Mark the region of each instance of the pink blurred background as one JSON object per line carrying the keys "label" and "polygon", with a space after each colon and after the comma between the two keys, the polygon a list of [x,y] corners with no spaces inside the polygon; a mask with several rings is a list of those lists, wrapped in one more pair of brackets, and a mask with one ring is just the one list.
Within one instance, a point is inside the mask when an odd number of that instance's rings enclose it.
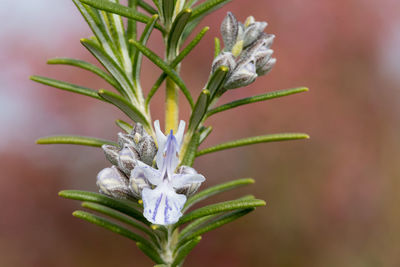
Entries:
{"label": "pink blurred background", "polygon": [[[201,25],[212,27],[206,37],[183,64],[183,77],[196,96],[207,79],[212,58],[213,36],[219,36],[219,24],[228,10],[232,11],[242,21],[250,14],[269,23],[267,32],[277,34],[273,47],[278,63],[271,73],[245,88],[231,91],[222,98],[220,103],[273,90],[304,86],[309,86],[310,92],[238,108],[212,117],[208,123],[214,126],[214,131],[204,147],[247,136],[281,132],[305,132],[311,135],[310,140],[263,144],[215,153],[198,159],[194,166],[208,178],[206,186],[236,178],[253,177],[258,181],[255,185],[213,198],[210,202],[229,199],[251,193],[267,201],[267,206],[231,224],[203,236],[203,240],[187,259],[185,266],[228,266],[232,267],[255,266],[400,266],[400,194],[399,169],[400,147],[400,1],[340,0],[335,1],[291,0],[262,0],[242,1],[236,0],[208,17]],[[45,60],[59,56],[95,61],[80,44],[78,39],[91,33],[71,0],[53,1],[47,0],[21,1],[1,0],[0,11],[3,25],[0,29],[0,85],[0,137],[0,164],[2,172],[0,180],[0,266],[151,266],[151,262],[144,257],[131,241],[72,217],[71,212],[79,208],[79,203],[57,197],[57,191],[64,189],[82,189],[96,191],[95,178],[98,171],[108,165],[100,149],[65,145],[43,146],[35,145],[34,140],[42,136],[54,134],[74,134],[94,136],[115,140],[118,129],[112,121],[125,117],[114,108],[89,98],[69,93],[31,82],[28,77],[33,74],[43,75],[99,89],[106,85],[102,81],[86,72],[66,66],[47,66]],[[149,88],[161,72],[146,60],[143,75],[145,88]],[[163,93],[159,93],[153,105],[153,118],[163,118]],[[151,38],[150,47],[161,54],[161,38],[157,35]],[[187,109],[183,108],[181,117],[187,119]]]}

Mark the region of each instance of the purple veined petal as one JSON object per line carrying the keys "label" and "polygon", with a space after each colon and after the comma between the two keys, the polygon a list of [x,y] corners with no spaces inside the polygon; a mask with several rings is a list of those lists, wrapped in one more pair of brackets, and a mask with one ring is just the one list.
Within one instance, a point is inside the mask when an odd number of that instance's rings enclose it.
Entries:
{"label": "purple veined petal", "polygon": [[175,135],[175,137],[177,141],[179,149],[180,149],[181,146],[183,141],[185,126],[186,125],[185,121],[181,120],[180,121],[177,131]]}
{"label": "purple veined petal", "polygon": [[160,171],[151,167],[152,166],[147,165],[140,161],[136,161],[136,167],[132,170],[131,174],[131,178],[137,179],[144,178],[147,180],[152,184],[157,186],[158,185],[164,180]]}
{"label": "purple veined petal", "polygon": [[205,181],[205,177],[203,175],[199,174],[174,174],[173,177],[172,182],[172,186],[174,189],[178,189],[184,187],[184,186],[196,183],[201,183]]}
{"label": "purple veined petal", "polygon": [[167,225],[176,223],[182,215],[181,211],[186,201],[186,196],[181,194],[177,194],[172,188],[171,186],[166,183],[162,183],[154,189],[144,188],[142,192],[142,198],[143,202],[144,210],[143,214],[147,220],[154,224],[163,225]]}
{"label": "purple veined petal", "polygon": [[178,158],[179,148],[178,143],[174,135],[172,129],[171,131],[167,138],[165,145],[164,151],[158,151],[158,153],[162,153],[163,160],[161,166],[158,166],[164,178],[167,174],[168,180],[171,180],[175,170],[177,167],[179,163],[179,156]]}

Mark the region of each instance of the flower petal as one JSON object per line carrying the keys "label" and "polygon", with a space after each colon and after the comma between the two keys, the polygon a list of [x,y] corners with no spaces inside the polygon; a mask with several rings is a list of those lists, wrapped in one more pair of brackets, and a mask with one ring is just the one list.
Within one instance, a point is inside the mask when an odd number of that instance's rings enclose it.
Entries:
{"label": "flower petal", "polygon": [[184,187],[185,185],[189,185],[195,183],[201,183],[205,181],[205,177],[203,175],[199,174],[174,174],[173,177],[172,181],[172,185],[174,189],[178,189]]}
{"label": "flower petal", "polygon": [[176,139],[178,144],[178,149],[180,150],[181,145],[182,145],[184,133],[186,123],[184,122],[186,121],[180,120],[180,122],[176,133],[175,136]]}
{"label": "flower petal", "polygon": [[156,136],[158,148],[158,152],[156,155],[156,159],[157,167],[160,168],[162,167],[163,159],[163,153],[165,145],[167,138],[163,133],[160,128],[160,125],[159,120],[155,120],[157,121],[154,121],[154,124]]}
{"label": "flower petal", "polygon": [[160,171],[149,166],[138,160],[136,162],[136,167],[132,170],[131,175],[131,179],[139,179],[144,178],[150,182],[151,184],[156,185],[160,184],[162,181],[163,176],[162,178]]}
{"label": "flower petal", "polygon": [[144,208],[144,215],[147,220],[154,224],[163,225],[167,225],[172,224],[177,222],[182,215],[181,211],[186,201],[186,195],[177,194],[168,184],[163,183],[158,186],[154,189],[144,188],[142,192],[142,197]]}

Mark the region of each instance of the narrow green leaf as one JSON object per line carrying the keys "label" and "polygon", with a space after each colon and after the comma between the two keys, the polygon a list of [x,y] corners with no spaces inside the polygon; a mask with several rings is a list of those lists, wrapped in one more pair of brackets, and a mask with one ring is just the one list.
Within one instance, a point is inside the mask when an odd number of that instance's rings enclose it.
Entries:
{"label": "narrow green leaf", "polygon": [[109,91],[103,90],[99,90],[98,93],[101,97],[110,102],[120,109],[122,111],[135,122],[139,122],[143,124],[146,127],[150,127],[150,125],[148,121],[144,115],[134,106],[127,100],[121,96]]}
{"label": "narrow green leaf", "polygon": [[[137,38],[137,24],[136,20],[130,19],[128,17],[127,22],[127,27],[126,40],[132,39],[136,40]],[[128,0],[128,7],[136,11],[140,1],[141,2],[143,3],[143,1],[135,0]],[[133,54],[135,49],[132,44],[128,43],[129,53],[130,56],[132,57]]]}
{"label": "narrow green leaf", "polygon": [[300,87],[298,88],[289,89],[283,90],[275,91],[259,95],[241,99],[222,105],[211,110],[207,112],[207,117],[208,117],[214,114],[243,105],[257,102],[272,99],[289,95],[308,91],[308,88],[304,87]]}
{"label": "narrow green leaf", "polygon": [[174,226],[178,226],[187,222],[192,221],[201,217],[223,212],[239,209],[244,209],[256,207],[260,206],[264,206],[266,205],[265,201],[257,199],[250,199],[248,200],[234,200],[217,203],[202,207],[191,212],[181,217],[181,219]]}
{"label": "narrow green leaf", "polygon": [[98,67],[92,64],[85,61],[69,58],[55,58],[47,61],[48,64],[57,65],[55,64],[64,65],[68,65],[77,67],[83,69],[87,70],[97,75],[102,78],[107,82],[114,87],[119,87],[119,85],[114,78],[109,75],[109,74]]}
{"label": "narrow green leaf", "polygon": [[[109,2],[111,1],[105,0],[78,0],[81,2],[94,7],[98,9],[110,12],[114,14],[117,14],[121,16],[145,23],[148,23],[150,20],[150,18],[144,14],[141,13],[132,8],[127,7],[120,4]],[[156,24],[155,28],[156,28],[165,33],[165,29],[160,25]]]}
{"label": "narrow green leaf", "polygon": [[136,243],[136,244],[139,249],[152,260],[157,264],[163,264],[164,262],[161,258],[158,252],[152,248],[148,246],[143,243],[139,242]]}
{"label": "narrow green leaf", "polygon": [[168,29],[168,27],[172,21],[174,9],[175,9],[175,1],[173,0],[159,0],[161,9],[162,9],[162,18],[164,25],[168,25],[167,27]]}
{"label": "narrow green leaf", "polygon": [[[201,40],[205,34],[209,29],[209,27],[204,27],[196,36],[180,53],[173,61],[173,62],[170,64],[171,68],[175,68],[190,52],[194,49]],[[167,76],[164,72],[158,79],[154,85],[151,89],[146,99],[146,110],[147,110],[151,99],[159,88]]]}
{"label": "narrow green leaf", "polygon": [[143,0],[138,0],[138,5],[146,11],[152,15],[157,14],[158,12],[157,10],[153,8],[153,7]]}
{"label": "narrow green leaf", "polygon": [[73,84],[41,76],[31,76],[30,79],[36,82],[42,83],[42,84],[57,88],[63,90],[72,92],[92,97],[98,99],[103,100],[98,96],[97,91],[96,91],[92,89]]}
{"label": "narrow green leaf", "polygon": [[195,4],[196,4],[198,0],[190,0],[186,2],[184,7],[186,8],[190,8]]}
{"label": "narrow green leaf", "polygon": [[188,166],[192,166],[196,155],[197,147],[198,149],[199,137],[199,133],[197,132],[195,132],[192,137],[189,143],[182,161],[181,164],[182,165]]}
{"label": "narrow green leaf", "polygon": [[250,178],[242,178],[244,179],[239,179],[220,184],[210,187],[197,193],[188,199],[184,206],[183,213],[193,205],[205,199],[217,194],[239,187],[247,185],[252,184],[256,181]]}
{"label": "narrow green leaf", "polygon": [[191,95],[186,86],[182,80],[172,67],[166,63],[152,51],[138,42],[134,40],[128,40],[138,49],[156,65],[161,68],[164,72],[170,76],[173,81],[177,84],[187,99],[193,109],[194,104]]}
{"label": "narrow green leaf", "polygon": [[207,1],[202,3],[193,8],[193,13],[190,20],[192,21],[196,19],[201,18],[215,10],[230,2],[232,0],[209,0]]}
{"label": "narrow green leaf", "polygon": [[203,126],[200,130],[199,145],[201,145],[212,131],[212,126],[205,127]]}
{"label": "narrow green leaf", "polygon": [[167,50],[168,55],[173,55],[177,54],[177,50],[179,46],[182,34],[187,24],[192,13],[192,9],[184,9],[177,15],[171,27],[171,29],[169,33],[167,44]]}
{"label": "narrow green leaf", "polygon": [[130,98],[131,100],[135,100],[136,94],[135,90],[133,90],[133,86],[126,74],[115,61],[106,54],[104,52],[97,44],[90,40],[86,39],[81,39],[81,43],[92,53],[92,55],[96,57],[103,66],[107,69],[120,85],[123,90],[118,90],[118,86],[116,89],[123,95]]}
{"label": "narrow green leaf", "polygon": [[71,136],[53,136],[43,137],[36,140],[37,145],[38,144],[66,144],[83,145],[87,146],[100,147],[105,144],[114,145],[118,145],[114,142],[98,138],[79,136],[75,136],[69,135]]}
{"label": "narrow green leaf", "polygon": [[195,231],[191,232],[187,232],[186,235],[180,235],[180,240],[178,244],[181,244],[199,235],[201,235],[205,233],[215,229],[233,221],[249,213],[254,210],[256,209],[254,208],[250,208],[246,209],[243,209],[237,210],[230,212],[210,221],[210,222],[206,223],[200,227],[200,228]]}
{"label": "narrow green leaf", "polygon": [[[139,41],[143,46],[146,46],[148,40],[153,30],[155,24],[158,18],[158,14],[154,15],[153,15],[152,19],[146,25],[142,33],[141,37]],[[135,49],[135,52],[133,56],[133,66],[135,77],[136,82],[140,81],[140,75],[142,59],[142,55],[139,50]]]}
{"label": "narrow green leaf", "polygon": [[[110,23],[109,27],[114,33],[114,42],[116,45],[118,49],[118,54],[120,55],[123,68],[128,75],[128,77],[131,75],[132,71],[132,65],[131,58],[129,54],[128,45],[126,36],[125,29],[121,16],[111,13],[107,13]],[[110,0],[108,1],[116,4],[118,0]]]}
{"label": "narrow green leaf", "polygon": [[148,225],[150,224],[144,217],[141,211],[138,210],[134,207],[137,207],[137,204],[128,204],[132,201],[125,201],[114,199],[98,193],[84,191],[76,190],[64,190],[59,192],[59,196],[64,198],[97,203],[108,207],[116,210]]}
{"label": "narrow green leaf", "polygon": [[273,134],[253,137],[245,138],[221,144],[211,147],[198,151],[196,156],[200,156],[206,154],[215,152],[227,149],[243,146],[255,144],[260,143],[271,142],[282,141],[302,139],[309,139],[309,135],[302,133],[281,133],[279,134]]}
{"label": "narrow green leaf", "polygon": [[214,214],[206,216],[205,216],[195,220],[189,224],[183,229],[179,232],[178,240],[182,240],[183,238],[189,234],[194,232],[199,226],[213,218],[215,218],[221,215],[222,214]]}
{"label": "narrow green leaf", "polygon": [[128,123],[122,120],[116,120],[115,122],[118,127],[119,127],[127,133],[130,133],[132,131],[133,127]]}
{"label": "narrow green leaf", "polygon": [[221,47],[220,40],[218,37],[215,37],[214,42],[215,44],[214,57],[215,58],[219,55],[221,51]]}
{"label": "narrow green leaf", "polygon": [[136,242],[140,242],[147,245],[148,247],[152,247],[151,243],[147,240],[141,236],[127,229],[108,220],[99,216],[94,215],[90,213],[78,210],[78,211],[73,212],[73,216],[77,217],[97,225],[128,238]]}
{"label": "narrow green leaf", "polygon": [[201,93],[197,100],[190,118],[189,123],[188,130],[192,132],[196,131],[206,112],[208,108],[210,93],[210,91],[205,89]]}
{"label": "narrow green leaf", "polygon": [[86,21],[99,42],[104,49],[107,54],[112,56],[113,60],[117,60],[114,49],[112,46],[112,42],[107,33],[107,31],[106,27],[102,24],[97,12],[92,7],[85,5],[84,5],[78,0],[73,0],[74,3],[77,7]]}
{"label": "narrow green leaf", "polygon": [[230,71],[228,67],[224,66],[219,66],[221,67],[217,68],[211,76],[208,83],[206,87],[210,92],[210,98],[213,99],[217,93],[223,86],[226,78],[229,72]]}
{"label": "narrow green leaf", "polygon": [[134,227],[148,235],[153,241],[155,245],[159,245],[156,237],[152,231],[147,227],[142,224],[137,222],[129,217],[115,210],[99,204],[90,202],[84,202],[80,204],[83,207],[103,214]]}
{"label": "narrow green leaf", "polygon": [[182,263],[185,258],[191,251],[201,240],[201,236],[198,236],[190,240],[184,244],[177,250],[175,254],[176,254],[175,259],[171,266],[173,267],[177,267],[178,266]]}

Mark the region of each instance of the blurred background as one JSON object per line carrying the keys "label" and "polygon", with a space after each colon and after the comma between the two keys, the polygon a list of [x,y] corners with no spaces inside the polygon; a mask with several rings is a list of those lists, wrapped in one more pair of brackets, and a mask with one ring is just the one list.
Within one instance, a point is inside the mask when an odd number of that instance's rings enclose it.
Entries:
{"label": "blurred background", "polygon": [[[209,202],[229,199],[251,193],[267,201],[267,206],[229,225],[207,234],[186,261],[186,266],[229,266],[233,267],[296,266],[400,266],[400,166],[400,2],[396,0],[338,0],[334,1],[294,0],[262,0],[242,1],[236,0],[209,16],[201,25],[211,27],[205,38],[183,64],[183,76],[195,96],[207,80],[213,53],[213,37],[219,36],[219,25],[228,10],[232,11],[241,22],[249,15],[269,23],[266,31],[277,36],[273,47],[278,63],[271,73],[245,88],[231,91],[221,99],[221,103],[273,90],[309,86],[310,92],[250,105],[213,116],[207,123],[215,128],[204,147],[243,137],[278,132],[305,132],[311,135],[310,140],[263,144],[215,153],[197,159],[195,168],[207,177],[207,186],[237,178],[252,177],[258,181],[255,185],[213,198]],[[151,266],[151,262],[128,240],[73,217],[70,213],[79,207],[79,203],[59,198],[56,193],[63,189],[80,189],[96,191],[95,177],[100,170],[108,165],[100,149],[66,145],[38,146],[33,142],[39,137],[55,134],[73,134],[93,136],[115,140],[118,130],[113,121],[124,116],[113,107],[86,97],[69,93],[32,82],[28,78],[31,74],[43,75],[99,89],[106,85],[96,77],[68,66],[47,66],[45,60],[55,57],[71,57],[96,62],[79,43],[80,38],[92,35],[71,0],[53,1],[49,0],[21,1],[1,0],[0,13],[3,23],[0,29],[0,137],[0,165],[2,172],[0,180],[0,266]],[[161,72],[145,60],[143,74],[145,88],[149,88]],[[161,90],[152,105],[153,118],[163,118],[163,94]],[[157,32],[150,40],[150,47],[160,54],[163,46]],[[183,105],[182,118],[187,119],[187,106]]]}

